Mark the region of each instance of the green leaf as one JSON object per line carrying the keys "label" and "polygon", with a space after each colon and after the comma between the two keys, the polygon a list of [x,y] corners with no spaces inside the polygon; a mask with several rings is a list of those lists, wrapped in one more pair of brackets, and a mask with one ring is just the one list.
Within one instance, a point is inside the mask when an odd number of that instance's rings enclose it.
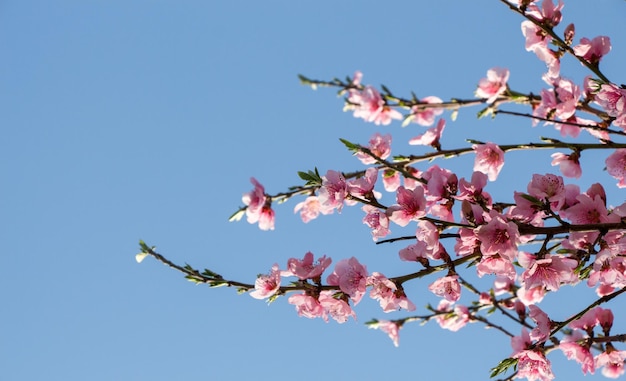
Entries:
{"label": "green leaf", "polygon": [[151,250],[150,249],[146,243],[142,240],[139,241],[140,248],[142,253],[147,253]]}
{"label": "green leaf", "polygon": [[237,221],[241,220],[241,219],[245,213],[246,208],[241,208],[230,216],[228,220],[230,222]]}
{"label": "green leaf", "polygon": [[223,281],[212,281],[209,283],[209,287],[214,288],[225,286],[229,285],[228,284],[227,282]]}
{"label": "green leaf", "polygon": [[518,361],[518,359],[511,358],[507,358],[507,359],[502,360],[497,366],[491,369],[491,372],[490,377],[492,378],[498,375],[507,371],[511,366],[515,366],[516,368]]}
{"label": "green leaf", "polygon": [[536,205],[542,205],[542,202],[538,199],[530,195],[521,193],[520,196],[530,202]]}
{"label": "green leaf", "polygon": [[340,138],[340,140],[350,151],[357,152],[360,150],[360,146],[357,144],[352,143],[347,140]]}

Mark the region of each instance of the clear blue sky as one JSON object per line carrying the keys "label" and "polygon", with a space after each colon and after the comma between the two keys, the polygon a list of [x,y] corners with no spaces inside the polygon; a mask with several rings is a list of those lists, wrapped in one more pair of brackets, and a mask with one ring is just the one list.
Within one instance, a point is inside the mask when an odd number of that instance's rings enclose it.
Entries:
{"label": "clear blue sky", "polygon": [[[314,168],[351,171],[362,167],[338,142],[339,136],[363,144],[375,131],[394,134],[394,153],[424,152],[407,144],[408,139],[424,131],[415,124],[401,131],[399,123],[384,127],[365,124],[342,111],[343,102],[331,89],[312,90],[298,84],[297,73],[324,80],[362,70],[365,83],[384,84],[403,96],[471,97],[479,79],[494,65],[511,69],[511,88],[539,93],[544,65],[524,49],[519,18],[497,1],[394,2],[318,2],[100,1],[0,1],[0,173],[2,180],[0,203],[0,291],[3,306],[0,333],[0,380],[204,380],[435,379],[488,379],[488,370],[511,352],[507,337],[474,324],[453,335],[435,325],[408,325],[402,330],[399,349],[381,332],[369,330],[362,324],[372,318],[397,318],[404,314],[384,315],[373,301],[365,301],[355,308],[359,319],[342,325],[298,317],[284,297],[270,306],[230,289],[210,289],[187,282],[177,273],[150,259],[139,265],[134,260],[140,238],[174,261],[209,268],[225,276],[250,281],[276,263],[284,267],[289,256],[301,258],[306,251],[331,256],[335,261],[355,255],[372,270],[394,276],[416,270],[398,260],[397,251],[404,245],[374,246],[360,210],[349,210],[303,225],[292,212],[295,201],[277,207],[276,231],[264,232],[244,222],[228,224],[227,217],[241,205],[241,194],[250,190],[249,176],[254,176],[273,194],[300,183],[295,171]],[[569,0],[564,9],[565,23],[576,22],[577,38],[609,34],[615,47],[602,64],[609,78],[624,83],[626,2],[622,1],[583,2]],[[456,123],[448,122],[444,146],[451,149],[471,138],[507,143],[536,140],[542,135],[556,136],[551,127],[530,128],[530,121],[506,117],[476,121],[475,110],[462,110]],[[511,201],[513,189],[524,189],[532,174],[555,170],[547,165],[551,151],[532,154],[511,154],[499,181],[486,189],[502,201]],[[624,202],[624,193],[602,169],[604,155],[583,157],[582,189],[597,180],[607,185],[612,205]],[[550,354],[558,379],[582,379],[579,366],[558,353]],[[414,283],[408,291],[420,314],[425,304],[438,302],[423,289],[433,278]],[[438,163],[469,177],[473,157]],[[562,72],[579,82],[585,73],[579,64],[568,60]],[[563,301],[547,298],[546,309],[556,315],[573,294],[564,292]],[[395,226],[394,235],[412,234]]]}

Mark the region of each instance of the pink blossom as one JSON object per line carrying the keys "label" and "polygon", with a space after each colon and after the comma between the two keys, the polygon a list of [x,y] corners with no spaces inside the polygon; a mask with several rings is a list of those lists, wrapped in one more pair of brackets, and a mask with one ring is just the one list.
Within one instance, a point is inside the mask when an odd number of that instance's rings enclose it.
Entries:
{"label": "pink blossom", "polygon": [[612,378],[617,378],[624,374],[624,361],[626,358],[626,351],[620,351],[616,350],[609,346],[606,351],[600,354],[595,357],[595,368],[602,368],[602,373],[605,377]]}
{"label": "pink blossom", "polygon": [[329,213],[336,208],[340,212],[347,194],[347,186],[345,178],[342,173],[331,170],[328,170],[325,176],[322,176],[322,186],[319,191],[318,199],[322,207],[322,211]]}
{"label": "pink blossom", "polygon": [[513,351],[512,357],[519,353],[527,349],[532,343],[528,332],[526,328],[522,328],[520,336],[513,336],[511,339],[511,344]]}
{"label": "pink blossom", "polygon": [[535,328],[530,332],[530,339],[538,343],[545,342],[550,335],[551,321],[546,313],[544,312],[538,307],[534,305],[531,305],[528,307],[530,312],[529,315],[532,320],[537,324]]}
{"label": "pink blossom", "polygon": [[469,255],[474,254],[480,243],[474,232],[474,230],[466,228],[459,228],[459,238],[457,238],[457,242],[455,245],[454,250],[458,256],[465,256]]}
{"label": "pink blossom", "polygon": [[[435,107],[424,107],[420,105],[416,105],[411,108],[411,119],[416,123],[423,126],[430,126],[434,123],[436,116],[437,116],[443,113],[443,109]],[[422,104],[433,104],[442,103],[442,100],[440,98],[433,96],[429,96],[424,98],[419,101]]]}
{"label": "pink blossom", "polygon": [[617,117],[623,114],[626,108],[626,89],[621,88],[616,85],[611,83],[607,84],[602,84],[595,96],[594,101],[598,104],[612,117]]}
{"label": "pink blossom", "polygon": [[409,145],[429,145],[433,147],[438,150],[440,150],[441,146],[439,142],[445,127],[445,119],[440,119],[438,122],[436,127],[429,129],[423,134],[413,138],[409,140]]}
{"label": "pink blossom", "polygon": [[[319,278],[328,266],[332,263],[332,259],[325,256],[320,257],[315,263],[314,260],[314,256],[312,252],[307,252],[302,260],[294,258],[290,258],[287,263],[288,274],[295,276],[302,280]],[[284,273],[283,276],[287,276]]]}
{"label": "pink blossom", "polygon": [[548,254],[538,260],[535,255],[529,254],[524,252],[520,252],[517,257],[520,265],[526,269],[521,276],[521,282],[526,289],[530,289],[534,287],[541,286],[552,291],[557,291],[562,283],[575,283],[578,279],[574,271],[578,264],[576,260]]}
{"label": "pink blossom", "polygon": [[552,167],[558,165],[561,172],[564,176],[571,178],[578,178],[582,175],[582,171],[579,160],[579,155],[575,154],[568,155],[559,152],[551,155],[553,159],[551,163]]}
{"label": "pink blossom", "polygon": [[547,290],[542,286],[538,286],[528,289],[521,287],[516,291],[516,295],[524,305],[531,305],[536,304],[541,302],[545,296]]}
{"label": "pink blossom", "polygon": [[325,214],[329,214],[333,212],[333,209],[323,209],[320,202],[318,196],[309,196],[303,201],[297,204],[294,209],[294,213],[300,212],[300,215],[303,222],[306,223],[318,217],[320,213]]}
{"label": "pink blossom", "polygon": [[356,320],[356,314],[352,309],[347,302],[340,298],[335,297],[332,291],[321,291],[319,298],[319,303],[324,309],[333,319],[339,323],[344,323],[351,317]]}
{"label": "pink blossom", "polygon": [[398,203],[388,207],[387,214],[390,220],[399,225],[405,227],[411,220],[416,220],[426,215],[425,209],[426,205],[426,200],[424,196],[424,190],[421,186],[417,186],[414,190],[409,190],[402,186],[401,185],[397,190],[396,198]]}
{"label": "pink blossom", "polygon": [[368,199],[373,195],[373,190],[378,177],[378,169],[371,167],[366,170],[366,172],[362,177],[351,180],[346,183],[348,193],[353,196],[361,198]]}
{"label": "pink blossom", "polygon": [[574,116],[576,111],[576,107],[581,95],[580,88],[569,79],[558,78],[553,83],[555,90],[549,90],[543,89],[541,92],[541,102],[538,107],[533,110],[533,115],[537,117],[551,119],[555,117],[565,121]]}
{"label": "pink blossom", "polygon": [[517,374],[516,378],[527,378],[528,381],[536,381],[534,380],[548,381],[554,379],[554,376],[551,370],[551,364],[542,352],[531,350],[524,350],[513,356],[518,359],[517,370]]}
{"label": "pink blossom", "polygon": [[382,175],[384,189],[388,192],[395,192],[401,184],[400,173],[396,171],[387,169],[383,171],[383,177]]}
{"label": "pink blossom", "polygon": [[275,218],[274,212],[270,206],[270,200],[266,198],[264,188],[255,178],[250,178],[254,188],[251,192],[243,194],[242,199],[243,203],[247,206],[246,211],[247,221],[252,224],[258,222],[260,230],[273,230]]}
{"label": "pink blossom", "polygon": [[588,281],[588,285],[592,287],[599,283],[602,288],[597,290],[597,293],[604,295],[612,292],[614,288],[626,286],[626,278],[625,274],[626,266],[626,259],[617,252],[607,248],[601,250],[596,255]]}
{"label": "pink blossom", "polygon": [[436,202],[442,199],[448,199],[456,194],[458,190],[458,178],[454,173],[447,169],[441,168],[437,165],[431,165],[428,169],[421,177],[428,182],[425,186],[425,192],[427,196],[428,204],[432,205]]}
{"label": "pink blossom", "polygon": [[560,210],[565,200],[565,188],[562,177],[551,174],[541,175],[537,174],[533,174],[532,179],[527,188],[528,194],[536,199],[549,202],[551,207],[556,211]]}
{"label": "pink blossom", "polygon": [[591,224],[604,223],[619,222],[620,220],[619,216],[612,214],[609,215],[605,206],[605,202],[600,195],[597,195],[593,198],[586,194],[581,194],[576,197],[577,203],[564,210],[561,211],[561,215],[576,224]]}
{"label": "pink blossom", "polygon": [[593,64],[599,63],[604,55],[608,54],[611,49],[610,37],[604,36],[598,36],[591,40],[584,38],[581,39],[579,45],[574,46],[573,49],[576,55],[583,58],[587,61]]}
{"label": "pink blossom", "polygon": [[471,203],[476,203],[482,205],[491,205],[491,196],[482,190],[487,184],[487,176],[483,172],[475,171],[472,175],[470,183],[463,178],[458,182],[459,194],[455,198],[459,200],[465,200]]}
{"label": "pink blossom", "polygon": [[509,70],[504,68],[499,68],[495,67],[487,71],[487,77],[480,80],[475,95],[481,98],[487,98],[487,103],[493,103],[496,99],[507,91],[507,82],[509,78]]}
{"label": "pink blossom", "polygon": [[257,299],[263,299],[268,298],[275,294],[279,290],[280,286],[280,271],[278,265],[274,264],[271,271],[269,275],[261,275],[256,279],[255,284],[255,290],[250,293],[250,296]]}
{"label": "pink blossom", "polygon": [[437,308],[437,311],[447,313],[438,314],[435,319],[441,328],[456,332],[465,326],[469,321],[470,315],[469,310],[466,306],[460,305],[456,305],[453,310],[451,307],[454,303],[442,298]]}
{"label": "pink blossom", "polygon": [[476,152],[476,157],[474,165],[474,171],[479,171],[487,174],[490,181],[495,181],[504,164],[504,153],[500,147],[493,143],[488,143],[484,144],[477,144],[473,145],[473,148]]}
{"label": "pink blossom", "polygon": [[607,167],[607,171],[610,175],[619,180],[618,185],[619,188],[626,188],[626,149],[622,148],[623,149],[616,149],[612,154],[608,156],[605,162]]}
{"label": "pink blossom", "polygon": [[539,21],[542,21],[543,23],[553,27],[559,24],[562,18],[561,10],[564,5],[562,1],[563,0],[559,0],[558,5],[554,5],[553,0],[544,0],[541,5],[541,10],[537,5],[533,4],[529,5],[526,14],[534,18]]}
{"label": "pink blossom", "polygon": [[357,304],[361,299],[366,291],[367,277],[368,276],[366,267],[358,262],[358,261],[354,256],[349,259],[344,259],[337,263],[333,272],[327,278],[327,283],[330,285],[337,286]]}
{"label": "pink blossom", "polygon": [[399,256],[401,260],[406,261],[413,261],[422,263],[426,263],[427,259],[428,258],[426,254],[427,249],[427,245],[424,241],[419,241],[414,244],[412,244],[404,248],[399,251]]}
{"label": "pink blossom", "polygon": [[599,324],[602,328],[605,335],[608,336],[608,335],[613,324],[614,317],[612,311],[609,309],[604,309],[600,307],[596,307],[596,317]]}
{"label": "pink blossom", "polygon": [[328,321],[328,318],[324,309],[317,299],[311,296],[304,294],[298,294],[288,297],[288,303],[294,305],[299,316],[303,316],[309,318],[313,318],[322,317],[326,321]]}
{"label": "pink blossom", "polygon": [[484,255],[481,259],[478,265],[476,266],[477,274],[480,278],[487,274],[494,274],[502,277],[506,277],[512,280],[516,278],[516,271],[511,260],[503,258],[499,255]]}
{"label": "pink blossom", "polygon": [[[373,154],[382,159],[386,159],[391,154],[391,147],[392,137],[389,133],[383,136],[378,133],[376,133],[370,138],[368,148]],[[373,157],[367,154],[359,151],[356,155],[359,160],[364,164],[375,164],[378,162]]]}
{"label": "pink blossom", "polygon": [[525,38],[525,49],[528,51],[532,51],[534,52],[539,49],[547,49],[548,44],[552,38],[545,33],[545,32],[534,23],[532,21],[526,20],[521,23],[522,32]]}
{"label": "pink blossom", "polygon": [[368,122],[372,122],[378,125],[387,125],[391,123],[392,119],[402,119],[402,114],[396,110],[388,106],[379,92],[373,86],[366,86],[362,89],[353,89],[349,90],[348,102],[343,110],[353,110],[354,117],[363,119]]}
{"label": "pink blossom", "polygon": [[461,288],[458,279],[458,275],[450,275],[443,277],[439,278],[428,287],[431,292],[440,297],[442,297],[449,301],[454,302],[458,301],[460,297],[461,292]]}
{"label": "pink blossom", "polygon": [[400,346],[399,345],[399,331],[401,327],[397,322],[385,320],[377,320],[368,324],[369,328],[374,329],[379,329],[384,332],[388,334],[391,339],[396,347]]}
{"label": "pink blossom", "polygon": [[585,338],[579,331],[574,331],[571,335],[567,335],[559,342],[559,348],[569,360],[573,359],[580,364],[581,364],[583,373],[585,374],[589,373],[593,374],[595,371],[595,366],[593,357],[588,348],[582,346],[577,342]]}
{"label": "pink blossom", "polygon": [[367,213],[363,219],[363,223],[370,227],[372,231],[373,240],[376,241],[380,238],[382,238],[390,234],[389,225],[389,220],[385,212],[371,205],[363,205],[362,210]]}
{"label": "pink blossom", "polygon": [[515,257],[517,253],[517,245],[519,242],[519,232],[516,224],[512,222],[507,222],[503,216],[494,211],[490,211],[490,221],[486,224],[480,226],[474,230],[476,237],[481,241],[480,248],[483,255],[494,255],[498,254],[502,257],[512,261]]}
{"label": "pink blossom", "polygon": [[379,301],[380,305],[384,312],[389,312],[396,311],[402,308],[408,311],[414,311],[416,308],[414,304],[407,298],[403,290],[398,288],[395,283],[390,280],[380,273],[374,272],[368,279],[368,284],[372,286],[370,293],[370,297],[375,300]]}

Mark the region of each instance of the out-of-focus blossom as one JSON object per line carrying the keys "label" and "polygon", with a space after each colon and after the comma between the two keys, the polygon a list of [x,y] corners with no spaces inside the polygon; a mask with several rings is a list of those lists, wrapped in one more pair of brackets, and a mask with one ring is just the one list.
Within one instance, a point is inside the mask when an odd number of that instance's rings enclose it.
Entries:
{"label": "out-of-focus blossom", "polygon": [[[416,123],[423,126],[430,126],[434,123],[436,116],[437,116],[443,113],[443,108],[435,107],[427,107],[416,105],[411,108],[411,112],[410,119]],[[419,102],[425,104],[435,104],[442,103],[441,99],[435,96],[429,96],[420,100]]]}
{"label": "out-of-focus blossom", "polygon": [[[368,148],[373,154],[382,159],[386,159],[390,155],[391,151],[391,147],[392,137],[390,134],[382,135],[376,133],[370,138]],[[367,154],[359,151],[356,155],[359,160],[364,164],[374,164],[378,162],[371,156]]]}
{"label": "out-of-focus blossom", "polygon": [[487,98],[487,103],[493,103],[496,99],[507,91],[507,82],[509,78],[509,70],[505,68],[493,68],[487,71],[487,77],[481,79],[475,92],[476,97]]}
{"label": "out-of-focus blossom", "polygon": [[558,152],[551,155],[552,159],[551,165],[554,166],[559,165],[560,172],[565,176],[571,178],[578,178],[582,175],[582,171],[579,160],[579,154],[573,154],[569,155],[562,153]]}
{"label": "out-of-focus blossom", "polygon": [[623,188],[626,187],[626,149],[616,149],[615,152],[608,156],[605,162],[607,167],[607,171],[610,175],[619,180],[618,185],[619,188]]}
{"label": "out-of-focus blossom", "polygon": [[384,332],[387,333],[390,338],[393,342],[396,347],[400,346],[399,345],[399,331],[401,327],[398,323],[392,321],[384,320],[379,320],[368,324],[369,328],[374,329],[379,329]]}
{"label": "out-of-focus blossom", "polygon": [[473,145],[476,155],[474,166],[474,171],[479,171],[487,174],[490,181],[495,181],[504,164],[504,153],[500,147],[494,143],[488,143],[484,144],[477,144]]}
{"label": "out-of-focus blossom", "polygon": [[445,119],[440,119],[438,122],[436,127],[429,129],[423,134],[413,138],[409,140],[409,145],[429,145],[433,147],[438,150],[442,147],[439,142],[445,127]]}
{"label": "out-of-focus blossom", "polygon": [[573,49],[576,55],[583,58],[587,61],[593,64],[599,63],[603,56],[609,53],[611,49],[611,45],[610,38],[606,36],[598,36],[590,40],[587,38],[582,38],[579,44],[573,47]]}

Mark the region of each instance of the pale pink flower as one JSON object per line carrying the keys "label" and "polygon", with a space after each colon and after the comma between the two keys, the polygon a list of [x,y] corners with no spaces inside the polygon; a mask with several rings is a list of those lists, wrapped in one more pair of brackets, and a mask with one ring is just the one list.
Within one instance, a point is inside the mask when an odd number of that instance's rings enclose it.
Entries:
{"label": "pale pink flower", "polygon": [[392,119],[402,119],[402,114],[396,110],[388,106],[379,92],[373,86],[366,86],[362,89],[349,89],[348,102],[343,110],[353,110],[354,117],[361,118],[368,122],[372,122],[378,125],[387,125],[391,123]]}
{"label": "pale pink flower", "polygon": [[527,329],[523,327],[520,336],[513,336],[511,339],[511,345],[513,349],[512,357],[521,352],[527,349],[532,343]]}
{"label": "pale pink flower", "polygon": [[609,378],[617,378],[624,374],[624,361],[626,358],[626,351],[619,351],[609,347],[605,352],[601,353],[595,357],[595,368],[602,368],[602,375]]}
{"label": "pale pink flower", "polygon": [[288,297],[288,303],[294,305],[299,316],[303,316],[309,318],[313,318],[322,317],[326,321],[328,321],[328,318],[324,309],[317,299],[311,296],[304,294],[298,294]]}
{"label": "pale pink flower", "polygon": [[548,25],[553,27],[559,24],[562,18],[561,10],[564,6],[563,2],[559,0],[558,5],[555,5],[552,0],[544,0],[541,5],[541,10],[536,4],[531,4],[528,6],[526,14]]}
{"label": "pale pink flower", "polygon": [[476,156],[474,166],[474,171],[479,171],[487,174],[490,181],[495,181],[504,164],[504,153],[500,147],[493,143],[488,143],[484,144],[477,144],[473,145],[473,148],[476,152]]}
{"label": "pale pink flower", "polygon": [[388,192],[395,192],[401,184],[401,177],[399,172],[390,169],[386,169],[383,173],[382,177],[384,189]]}
{"label": "pale pink flower", "polygon": [[522,32],[525,38],[525,49],[528,51],[532,51],[534,52],[539,49],[547,49],[548,44],[551,39],[544,31],[531,21],[527,20],[521,23]]}
{"label": "pale pink flower", "polygon": [[404,248],[399,251],[399,256],[401,260],[406,261],[413,261],[422,263],[426,263],[428,258],[426,253],[429,246],[423,241],[419,241],[414,244],[412,244]]}
{"label": "pale pink flower", "polygon": [[541,286],[548,290],[555,291],[559,289],[561,284],[568,284],[575,283],[578,279],[574,271],[578,264],[576,260],[553,255],[547,253],[542,259],[536,259],[536,256],[525,252],[519,252],[517,258],[520,265],[526,269],[521,276],[521,282],[526,290],[539,286]]}
{"label": "pale pink flower", "polygon": [[530,305],[528,308],[530,312],[529,317],[536,323],[536,327],[530,332],[530,339],[538,343],[545,342],[550,334],[551,325],[551,321],[546,313],[544,312],[538,307],[534,305]]}
{"label": "pale pink flower", "polygon": [[[432,126],[435,122],[435,118],[443,113],[443,109],[438,107],[425,107],[418,105],[414,105],[416,106],[411,107],[411,120],[418,124],[422,126]],[[421,99],[419,102],[423,104],[431,104],[442,103],[443,101],[439,98],[432,96]]]}
{"label": "pale pink flower", "polygon": [[614,288],[618,287],[620,288],[626,286],[626,278],[625,274],[626,270],[626,259],[618,252],[607,248],[601,250],[596,255],[590,275],[587,284],[592,287],[599,283],[600,287],[595,291],[599,294],[604,295],[612,292]]}
{"label": "pale pink flower", "polygon": [[413,138],[409,140],[409,145],[429,145],[433,147],[438,150],[440,150],[441,146],[439,142],[445,127],[445,119],[440,119],[438,122],[436,127],[429,129],[423,134]]}
{"label": "pale pink flower", "polygon": [[380,238],[382,238],[390,234],[389,225],[389,220],[385,212],[371,205],[363,205],[362,210],[367,213],[363,219],[363,223],[370,227],[372,231],[373,240],[376,241]]}
{"label": "pale pink flower", "polygon": [[537,174],[533,174],[532,179],[527,188],[528,194],[536,199],[549,202],[553,210],[557,211],[560,210],[565,201],[565,188],[562,177],[551,174],[541,175]]}
{"label": "pale pink flower", "polygon": [[602,328],[605,335],[608,336],[608,335],[613,324],[614,317],[612,311],[609,309],[604,309],[600,307],[596,307],[596,317],[599,324]]}
{"label": "pale pink flower", "polygon": [[443,277],[439,278],[428,287],[431,292],[440,297],[444,298],[449,301],[454,302],[458,301],[460,297],[461,291],[461,287],[458,281],[458,275],[450,275]]}
{"label": "pale pink flower", "polygon": [[579,160],[579,155],[573,154],[569,155],[558,152],[551,155],[553,159],[551,163],[552,167],[558,165],[561,172],[564,176],[571,178],[578,178],[582,175],[582,171]]}
{"label": "pale pink flower", "polygon": [[551,90],[542,89],[541,94],[541,103],[533,111],[533,116],[551,119],[555,117],[565,121],[574,116],[576,111],[576,107],[581,95],[580,88],[570,80],[561,78],[557,78],[552,83],[555,89]]}
{"label": "pale pink flower", "polygon": [[387,214],[390,220],[399,225],[404,227],[411,221],[417,220],[426,215],[425,209],[426,205],[426,200],[424,196],[424,188],[417,186],[413,191],[401,186],[397,190],[396,198],[398,203],[388,207]]}
{"label": "pale pink flower", "polygon": [[476,237],[481,241],[480,248],[483,255],[494,255],[498,254],[502,257],[507,259],[513,261],[517,253],[517,245],[519,242],[519,233],[517,225],[512,222],[507,222],[502,215],[493,210],[489,213],[491,218],[487,224],[480,226],[474,230]]}
{"label": "pale pink flower", "polygon": [[551,370],[551,363],[542,352],[531,350],[524,350],[513,356],[518,359],[517,368],[517,374],[516,378],[525,378],[529,381],[541,380],[542,381],[548,381],[554,379],[554,376]]}
{"label": "pale pink flower", "polygon": [[587,38],[581,38],[579,45],[574,46],[573,49],[576,55],[583,58],[587,61],[593,64],[599,63],[603,56],[609,53],[611,49],[611,45],[610,38],[606,36],[598,36],[590,40]]}
{"label": "pale pink flower", "polygon": [[523,304],[528,306],[529,305],[537,304],[541,302],[545,296],[547,290],[542,286],[537,286],[532,288],[528,289],[521,287],[516,291],[516,295]]}
{"label": "pale pink flower", "polygon": [[322,176],[322,186],[319,190],[318,199],[321,205],[321,210],[329,213],[336,208],[340,212],[347,194],[347,186],[345,178],[342,173],[332,170],[328,170],[325,176]]}
{"label": "pale pink flower", "polygon": [[337,263],[333,272],[327,278],[327,284],[338,287],[353,300],[355,305],[360,301],[366,291],[367,277],[368,276],[366,267],[358,262],[358,261],[354,256],[349,259],[344,259]]}
{"label": "pale pink flower", "polygon": [[255,188],[250,192],[246,193],[242,196],[243,203],[247,206],[246,211],[247,221],[252,224],[258,222],[260,230],[273,230],[275,218],[274,212],[270,206],[270,200],[266,197],[264,187],[254,178],[250,178],[251,181]]}
{"label": "pale pink flower", "polygon": [[480,245],[480,241],[475,234],[473,229],[463,228],[459,228],[459,236],[455,245],[454,250],[458,256],[465,256],[470,255],[475,253],[477,249]]}
{"label": "pale pink flower", "polygon": [[507,82],[509,78],[509,70],[505,68],[500,68],[496,67],[487,71],[487,77],[480,80],[477,88],[475,92],[476,97],[487,98],[487,103],[493,103],[496,99],[507,91]]}
{"label": "pale pink flower", "polygon": [[442,329],[446,329],[455,332],[464,327],[469,321],[470,316],[468,307],[461,305],[456,305],[453,310],[452,307],[455,303],[444,299],[442,299],[439,304],[436,310],[440,312],[445,312],[447,313],[437,315],[435,319]]}
{"label": "pale pink flower", "polygon": [[577,342],[585,338],[580,331],[573,331],[572,335],[567,335],[559,342],[559,348],[568,359],[572,359],[581,364],[582,370],[584,374],[591,373],[592,375],[595,371],[595,365],[593,357],[588,348],[582,346]]}
{"label": "pale pink flower", "polygon": [[374,329],[379,329],[384,332],[387,333],[390,338],[393,342],[396,347],[400,346],[399,345],[399,331],[401,327],[399,324],[393,321],[383,320],[378,320],[368,324],[369,328]]}
{"label": "pale pink flower", "polygon": [[339,323],[344,323],[351,317],[356,320],[356,315],[355,313],[347,302],[340,298],[335,297],[332,291],[321,291],[319,298],[319,303],[324,309],[326,313]]}
{"label": "pale pink flower", "polygon": [[[392,136],[389,134],[384,135],[384,136],[379,133],[376,133],[370,138],[368,148],[374,155],[384,160],[389,156],[391,152],[391,148]],[[356,155],[359,160],[364,164],[368,165],[377,163],[376,159],[371,156],[367,154],[359,151]]]}
{"label": "pale pink flower", "polygon": [[427,171],[423,173],[422,178],[427,181],[425,188],[425,192],[429,206],[433,205],[434,203],[443,199],[448,199],[456,194],[458,190],[458,178],[454,173],[447,169],[441,168],[437,165],[431,165]]}
{"label": "pale pink flower", "polygon": [[584,331],[588,331],[593,329],[598,323],[597,315],[597,311],[595,308],[588,311],[581,317],[569,323],[568,326],[573,329],[576,329]]}
{"label": "pale pink flower", "polygon": [[621,88],[616,85],[611,83],[607,84],[602,84],[595,96],[594,101],[598,104],[612,117],[617,117],[623,114],[626,109],[626,89]]}
{"label": "pale pink flower", "polygon": [[478,265],[476,266],[477,274],[480,278],[487,274],[495,274],[495,275],[508,278],[512,280],[516,278],[516,271],[514,266],[511,260],[503,258],[499,255],[484,255],[481,259]]}
{"label": "pale pink flower", "polygon": [[283,272],[283,276],[292,275],[297,277],[302,280],[319,278],[328,266],[332,263],[332,259],[325,256],[319,257],[317,261],[314,261],[314,256],[312,252],[307,252],[302,260],[294,258],[290,258],[287,263],[287,272]]}
{"label": "pale pink flower", "polygon": [[324,214],[328,214],[333,213],[333,209],[322,209],[321,205],[317,196],[309,196],[303,201],[297,204],[294,208],[294,213],[300,212],[300,215],[303,222],[306,223],[318,217],[320,213]]}
{"label": "pale pink flower", "polygon": [[378,177],[378,169],[371,167],[365,171],[364,176],[351,180],[346,183],[348,193],[353,196],[360,198],[367,199],[374,195],[373,190]]}
{"label": "pale pink flower", "polygon": [[407,298],[403,290],[398,288],[395,283],[390,280],[380,273],[374,272],[368,279],[368,284],[372,286],[370,293],[370,297],[375,300],[379,301],[381,307],[386,313],[403,309],[410,311],[414,311],[416,308],[414,304]]}
{"label": "pale pink flower", "polygon": [[575,224],[590,224],[620,222],[620,217],[614,214],[609,214],[605,206],[605,202],[600,195],[596,195],[592,198],[586,194],[581,194],[576,197],[577,203],[564,210],[561,211],[561,216],[568,219]]}
{"label": "pale pink flower", "polygon": [[487,184],[487,175],[479,171],[475,171],[472,175],[470,183],[463,177],[459,182],[458,186],[459,194],[453,198],[460,200],[465,200],[471,203],[483,205],[491,205],[492,202],[491,197],[488,193],[482,191]]}
{"label": "pale pink flower", "polygon": [[257,299],[263,299],[268,298],[272,296],[279,290],[280,286],[280,273],[281,273],[277,264],[274,264],[270,273],[266,275],[261,275],[256,279],[255,284],[255,290],[250,293],[250,296]]}
{"label": "pale pink flower", "polygon": [[[443,108],[431,107],[420,107],[420,105],[416,105],[411,108],[411,120],[420,125],[425,126],[430,126],[434,123],[436,116],[437,116],[443,113]],[[433,96],[429,96],[418,101],[423,104],[433,104],[442,103],[442,100],[440,98]]]}
{"label": "pale pink flower", "polygon": [[619,180],[618,185],[619,188],[626,188],[626,149],[617,149],[610,155],[609,155],[605,161],[607,167],[607,171],[610,175]]}

